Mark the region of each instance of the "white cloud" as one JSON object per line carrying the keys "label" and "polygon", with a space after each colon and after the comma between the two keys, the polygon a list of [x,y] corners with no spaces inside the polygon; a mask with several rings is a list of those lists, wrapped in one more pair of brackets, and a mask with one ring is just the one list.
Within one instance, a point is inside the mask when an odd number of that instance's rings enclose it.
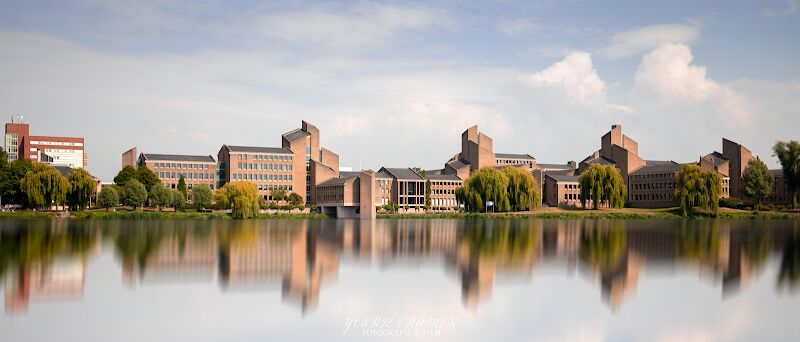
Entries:
{"label": "white cloud", "polygon": [[720,114],[727,116],[732,116],[740,123],[747,122],[752,114],[752,109],[743,97],[738,94],[729,87],[721,84],[707,77],[705,67],[691,64],[693,56],[689,47],[682,44],[665,44],[647,54],[643,59],[636,73],[634,86],[636,90],[654,94],[665,101],[690,105],[709,104]]}
{"label": "white cloud", "polygon": [[607,87],[594,68],[591,54],[586,52],[574,52],[569,54],[562,60],[545,69],[526,77],[524,79],[538,88],[545,88],[554,89],[566,96],[567,100],[584,106],[626,113],[633,113],[633,108],[618,104],[611,104],[607,102]]}
{"label": "white cloud", "polygon": [[256,20],[256,26],[260,33],[271,38],[301,44],[316,44],[337,48],[353,48],[381,44],[404,31],[410,31],[452,27],[453,21],[447,12],[441,9],[427,6],[403,6],[384,4],[361,3],[344,8],[327,7],[278,12],[265,15]]}
{"label": "white cloud", "polygon": [[761,16],[774,17],[780,17],[795,16],[800,9],[800,1],[796,0],[785,0],[785,6],[783,7],[761,8]]}
{"label": "white cloud", "polygon": [[653,25],[635,28],[630,30],[618,33],[612,38],[612,43],[598,51],[604,56],[611,58],[622,58],[638,54],[652,49],[666,43],[689,43],[697,39],[701,30],[698,25],[675,24],[669,24],[667,25]]}

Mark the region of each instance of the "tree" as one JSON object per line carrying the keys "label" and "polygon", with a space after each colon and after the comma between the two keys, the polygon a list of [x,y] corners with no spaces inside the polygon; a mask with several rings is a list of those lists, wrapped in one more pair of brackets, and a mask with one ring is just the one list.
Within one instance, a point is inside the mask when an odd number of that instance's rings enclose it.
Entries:
{"label": "tree", "polygon": [[142,206],[146,201],[148,196],[147,191],[142,183],[135,179],[129,179],[123,184],[122,190],[121,199],[123,203],[132,207],[135,209]]}
{"label": "tree", "polygon": [[512,209],[517,210],[526,210],[537,207],[540,200],[538,187],[533,177],[530,173],[518,168],[510,167],[503,170],[503,172],[508,179],[508,191],[509,201]]}
{"label": "tree", "polygon": [[491,167],[483,167],[467,179],[462,188],[457,189],[457,198],[459,202],[464,203],[467,210],[474,212],[480,212],[485,210],[485,202],[489,201],[493,202],[494,210],[499,211],[506,211],[510,209],[510,205],[508,193],[508,186],[509,182],[508,178],[503,172]]}
{"label": "tree", "polygon": [[136,179],[144,185],[146,189],[151,189],[153,185],[159,184],[160,185],[162,184],[160,180],[153,171],[146,167],[141,167],[136,170]]}
{"label": "tree", "polygon": [[208,185],[203,184],[199,184],[194,186],[192,190],[192,200],[195,208],[199,210],[207,208],[211,208],[212,204],[213,193],[211,189]]}
{"label": "tree", "polygon": [[277,202],[284,201],[282,200],[286,199],[286,191],[282,189],[271,190],[271,198]]}
{"label": "tree", "polygon": [[137,171],[135,167],[130,166],[126,166],[121,170],[117,174],[113,179],[114,183],[120,186],[124,186],[128,180],[133,179],[137,179]]}
{"label": "tree", "polygon": [[792,140],[788,142],[778,141],[773,148],[774,155],[778,158],[781,164],[784,178],[784,180],[791,203],[793,209],[797,207],[798,200],[797,195],[800,190],[800,142]]}
{"label": "tree", "polygon": [[620,208],[624,206],[627,189],[617,168],[607,165],[593,164],[579,176],[578,180],[580,187],[580,198],[582,206],[586,208],[586,202],[591,199],[593,209],[597,209],[602,205],[614,208]]}
{"label": "tree", "polygon": [[107,209],[113,206],[116,206],[119,202],[119,195],[117,191],[113,187],[109,186],[103,186],[98,197],[98,204],[102,207]]}
{"label": "tree", "polygon": [[290,204],[294,206],[299,207],[303,204],[303,197],[298,194],[294,192],[292,192],[287,198],[287,200]]}
{"label": "tree", "polygon": [[44,209],[48,209],[53,205],[59,206],[65,204],[66,200],[66,196],[69,185],[59,171],[48,165],[40,163],[34,163],[32,170],[28,171],[21,181],[20,185],[22,192],[26,194],[27,200],[31,207]]}
{"label": "tree", "polygon": [[149,194],[149,198],[152,203],[159,208],[159,212],[165,207],[170,206],[172,202],[170,192],[164,185],[160,184],[154,184],[150,187]]}
{"label": "tree", "polygon": [[72,210],[84,210],[88,205],[90,200],[96,193],[96,186],[97,184],[93,177],[83,168],[78,168],[72,170],[67,176],[67,180],[69,187],[67,194],[67,202]]}
{"label": "tree", "polygon": [[[0,146],[0,205],[2,205],[3,198],[6,194],[5,188],[8,181],[10,177],[10,165],[8,161],[8,155],[6,151]],[[5,200],[8,201],[8,199]]]}
{"label": "tree", "polygon": [[692,164],[688,164],[683,166],[682,170],[676,174],[676,183],[675,196],[680,205],[683,216],[687,216],[694,206],[712,210],[715,216],[718,212],[719,204],[719,198],[722,188],[722,177],[717,173],[712,171],[704,172],[698,165]]}
{"label": "tree", "polygon": [[420,174],[425,181],[425,198],[424,209],[427,210],[431,209],[432,205],[431,196],[431,190],[432,184],[429,178],[428,178],[425,170],[421,170],[419,174]]}
{"label": "tree", "polygon": [[0,179],[0,194],[2,197],[3,203],[12,203],[22,205],[27,205],[27,197],[21,188],[21,179],[33,168],[33,164],[30,160],[22,159],[20,160],[16,160],[8,164],[8,167],[6,175]]}
{"label": "tree", "polygon": [[184,196],[185,197],[187,197],[188,193],[187,185],[185,180],[184,175],[181,174],[179,180],[177,187],[177,190],[181,192]]}
{"label": "tree", "polygon": [[774,180],[774,176],[770,173],[766,164],[758,159],[751,159],[744,171],[743,176],[743,192],[752,198],[757,210],[762,201],[771,193]]}
{"label": "tree", "polygon": [[170,198],[170,205],[175,208],[176,211],[185,209],[187,199],[186,195],[182,192],[177,190],[169,190]]}
{"label": "tree", "polygon": [[235,218],[247,218],[254,217],[258,214],[259,206],[259,199],[257,187],[253,182],[232,182],[228,183],[216,192],[216,203],[219,208],[232,209],[232,216]]}

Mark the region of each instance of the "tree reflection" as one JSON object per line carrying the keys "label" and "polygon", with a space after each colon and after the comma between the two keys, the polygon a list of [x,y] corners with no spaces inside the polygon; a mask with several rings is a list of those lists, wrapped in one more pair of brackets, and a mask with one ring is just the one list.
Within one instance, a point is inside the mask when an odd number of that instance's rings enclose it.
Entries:
{"label": "tree reflection", "polygon": [[40,265],[45,266],[53,261],[54,257],[63,256],[84,256],[95,244],[96,231],[87,227],[80,228],[74,225],[67,226],[61,225],[52,226],[48,223],[41,223],[34,226],[29,226],[22,229],[14,229],[0,230],[0,279],[4,279],[9,268],[16,267],[23,272],[33,265]]}
{"label": "tree reflection", "polygon": [[625,253],[627,238],[626,230],[620,224],[614,223],[609,227],[599,227],[597,221],[590,221],[589,226],[581,231],[580,239],[579,252],[580,257],[601,272],[606,272],[616,267],[619,263]]}
{"label": "tree reflection", "polygon": [[513,225],[510,220],[491,221],[477,221],[481,224],[472,225],[468,226],[464,234],[464,240],[470,251],[474,255],[493,259],[499,263],[510,264],[514,264],[522,262],[530,258],[535,252],[539,242],[540,235],[540,231],[537,227]]}
{"label": "tree reflection", "polygon": [[796,231],[791,238],[787,241],[781,261],[778,279],[778,287],[787,287],[792,290],[797,290],[800,286],[800,235]]}
{"label": "tree reflection", "polygon": [[687,226],[685,221],[677,232],[676,241],[676,249],[677,255],[682,257],[691,262],[708,263],[712,263],[716,262],[720,249],[720,232],[715,222],[710,227],[706,226],[697,227],[697,225]]}

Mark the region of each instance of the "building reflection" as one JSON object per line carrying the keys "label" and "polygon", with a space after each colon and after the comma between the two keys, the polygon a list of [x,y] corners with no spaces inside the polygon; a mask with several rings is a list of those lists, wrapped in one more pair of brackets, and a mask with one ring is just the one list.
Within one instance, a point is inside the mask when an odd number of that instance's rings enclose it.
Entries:
{"label": "building reflection", "polygon": [[104,238],[113,249],[121,266],[123,283],[132,289],[155,284],[218,284],[222,292],[259,291],[280,291],[283,302],[298,308],[302,314],[312,313],[318,306],[325,288],[337,281],[341,264],[390,272],[399,269],[439,269],[458,286],[465,309],[477,310],[491,298],[497,284],[532,282],[540,268],[561,269],[597,284],[599,296],[614,311],[620,310],[636,293],[645,273],[696,273],[702,281],[721,287],[721,297],[734,295],[756,278],[771,255],[779,256],[780,266],[776,288],[794,291],[800,288],[800,225],[796,222],[785,222],[768,229],[759,229],[757,221],[640,221],[636,223],[608,220],[461,220],[285,220],[137,222],[118,222],[82,224],[72,222],[34,223],[17,226],[0,223],[0,275],[5,285],[5,313],[26,313],[32,300],[79,300],[83,297],[88,262],[99,253]]}

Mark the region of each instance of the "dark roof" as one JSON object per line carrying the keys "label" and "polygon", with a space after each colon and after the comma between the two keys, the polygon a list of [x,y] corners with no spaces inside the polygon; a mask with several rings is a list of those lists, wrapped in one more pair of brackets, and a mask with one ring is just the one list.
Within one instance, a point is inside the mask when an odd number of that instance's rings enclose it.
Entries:
{"label": "dark roof", "polygon": [[612,165],[617,163],[613,160],[604,156],[601,156],[597,158],[592,158],[594,157],[590,156],[588,158],[583,161],[584,162],[589,165],[596,164],[601,164]]}
{"label": "dark roof", "polygon": [[549,174],[545,174],[545,176],[550,178],[558,182],[578,182],[578,177],[580,176],[571,175],[567,175]]}
{"label": "dark roof", "polygon": [[656,173],[673,172],[677,172],[682,169],[682,165],[674,162],[669,162],[669,163],[650,165],[646,165],[639,168],[632,172],[631,174]]}
{"label": "dark roof", "polygon": [[349,178],[356,177],[360,176],[360,172],[356,171],[340,171],[339,176],[341,178]]}
{"label": "dark roof", "polygon": [[674,163],[673,161],[669,161],[653,160],[645,160],[646,165],[665,165]]}
{"label": "dark roof", "polygon": [[717,167],[721,165],[725,162],[731,160],[719,152],[715,151],[701,158],[708,160],[709,160],[714,163]]}
{"label": "dark roof", "polygon": [[458,169],[463,167],[469,165],[469,162],[465,160],[461,159],[456,159],[448,162],[447,165],[453,167],[454,169]]}
{"label": "dark roof", "polygon": [[712,157],[718,158],[724,160],[730,160],[730,159],[721,153],[716,151],[713,152],[707,155],[707,157],[711,156]]}
{"label": "dark roof", "polygon": [[216,162],[212,156],[208,155],[204,156],[198,155],[181,155],[165,154],[141,153],[145,160],[171,161],[199,162],[208,162],[212,163]]}
{"label": "dark roof", "polygon": [[384,171],[393,177],[402,180],[424,180],[421,176],[409,168],[389,168],[383,167],[380,171]]}
{"label": "dark roof", "polygon": [[768,171],[775,177],[783,177],[783,170],[781,169],[772,169]]}
{"label": "dark roof", "polygon": [[73,170],[71,167],[63,165],[52,165],[52,167],[59,171],[62,176],[66,176]]}
{"label": "dark roof", "polygon": [[568,164],[547,164],[537,163],[537,164],[540,168],[544,170],[548,169],[559,170],[575,170]]}
{"label": "dark roof", "polygon": [[442,180],[457,181],[461,181],[461,180],[457,175],[451,174],[427,174],[426,172],[426,176],[431,180]]}
{"label": "dark roof", "polygon": [[311,134],[298,128],[292,131],[283,134],[283,135],[287,140],[292,141],[309,136]]}
{"label": "dark roof", "polygon": [[240,146],[224,145],[232,152],[255,153],[262,153],[285,154],[293,154],[293,152],[288,148],[264,147]]}
{"label": "dark roof", "polygon": [[392,177],[392,176],[385,172],[381,170],[378,170],[380,171],[376,172],[375,177],[377,179],[391,179]]}
{"label": "dark roof", "polygon": [[327,186],[337,186],[345,184],[348,181],[354,178],[357,178],[354,176],[347,176],[349,177],[345,177],[333,178],[319,184],[318,187]]}
{"label": "dark roof", "polygon": [[500,153],[495,153],[495,158],[508,159],[519,159],[530,160],[534,160],[536,159],[528,154],[520,154]]}

